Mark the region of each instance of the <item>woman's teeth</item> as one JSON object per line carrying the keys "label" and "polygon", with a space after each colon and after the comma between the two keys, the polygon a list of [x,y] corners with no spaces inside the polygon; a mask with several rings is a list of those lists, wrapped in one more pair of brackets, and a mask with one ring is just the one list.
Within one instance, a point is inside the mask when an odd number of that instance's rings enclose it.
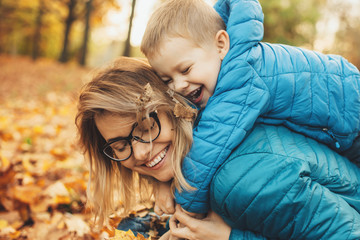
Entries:
{"label": "woman's teeth", "polygon": [[153,167],[159,163],[165,156],[168,150],[168,147],[167,147],[159,154],[158,155],[158,156],[151,161],[147,163],[146,162],[146,166],[151,168],[152,167]]}

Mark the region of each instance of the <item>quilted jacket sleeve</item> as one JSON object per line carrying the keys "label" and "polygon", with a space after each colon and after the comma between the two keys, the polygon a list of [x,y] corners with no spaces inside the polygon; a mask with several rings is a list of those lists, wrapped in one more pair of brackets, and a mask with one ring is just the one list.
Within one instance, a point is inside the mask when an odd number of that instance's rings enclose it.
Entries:
{"label": "quilted jacket sleeve", "polygon": [[326,147],[309,138],[291,132],[284,127],[268,126],[259,126],[251,133],[244,142],[218,170],[211,185],[212,209],[224,218],[227,223],[234,228],[252,231],[269,238],[292,239],[360,239],[360,169],[343,157],[338,155]]}
{"label": "quilted jacket sleeve", "polygon": [[[232,150],[241,143],[247,133],[252,127],[259,115],[264,112],[268,105],[269,97],[267,86],[254,70],[251,65],[244,61],[235,59],[230,61],[231,54],[226,56],[223,62],[226,62],[221,69],[214,94],[210,98],[198,124],[193,133],[193,143],[192,148],[184,160],[182,169],[185,178],[189,184],[198,189],[194,191],[175,191],[176,202],[189,212],[206,213],[209,209],[209,185],[214,173],[217,169],[227,158]],[[262,26],[263,15],[260,7],[257,1],[238,1],[233,1],[233,3],[238,2],[247,7],[243,11],[244,28],[239,33],[245,31],[242,36],[235,36],[243,42],[252,42],[262,38],[263,31]],[[229,7],[231,8],[230,1],[225,1],[220,4],[226,12]],[[245,29],[253,29],[253,34],[248,36],[249,32]],[[235,81],[239,76],[243,76],[241,81]],[[233,49],[229,51],[241,51],[238,49]],[[231,15],[228,20],[231,21]],[[246,47],[241,49],[245,51]]]}

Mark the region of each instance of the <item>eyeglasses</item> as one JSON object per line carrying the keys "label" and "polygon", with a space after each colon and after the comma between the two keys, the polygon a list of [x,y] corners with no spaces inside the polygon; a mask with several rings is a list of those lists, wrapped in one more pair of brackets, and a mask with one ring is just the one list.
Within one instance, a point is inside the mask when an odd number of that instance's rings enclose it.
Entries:
{"label": "eyeglasses", "polygon": [[149,113],[149,118],[145,118],[140,122],[134,124],[130,133],[128,137],[118,137],[113,139],[105,144],[103,148],[103,152],[106,156],[115,161],[122,161],[126,160],[130,158],[133,152],[132,143],[133,140],[144,143],[149,143],[157,139],[160,134],[161,130],[161,126],[156,112]]}

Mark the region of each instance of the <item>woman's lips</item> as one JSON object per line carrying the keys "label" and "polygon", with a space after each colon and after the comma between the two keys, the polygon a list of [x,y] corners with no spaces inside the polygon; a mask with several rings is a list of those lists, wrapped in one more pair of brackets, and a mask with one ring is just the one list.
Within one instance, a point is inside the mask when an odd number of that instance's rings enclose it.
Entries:
{"label": "woman's lips", "polygon": [[157,156],[150,161],[145,164],[148,168],[152,168],[156,166],[164,159],[169,148],[169,146],[167,146],[164,150],[160,152]]}

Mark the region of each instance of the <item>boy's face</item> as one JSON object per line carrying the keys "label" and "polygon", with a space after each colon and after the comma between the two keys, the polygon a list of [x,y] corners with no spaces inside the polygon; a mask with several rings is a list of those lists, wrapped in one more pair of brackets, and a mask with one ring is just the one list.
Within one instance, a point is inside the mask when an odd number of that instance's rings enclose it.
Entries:
{"label": "boy's face", "polygon": [[177,37],[172,37],[165,40],[162,44],[159,53],[152,57],[148,58],[149,62],[157,73],[167,85],[175,91],[181,94],[199,107],[203,107],[207,104],[208,100],[213,93],[215,88],[223,57],[221,52],[215,42],[202,47],[196,46],[192,41],[185,38]]}

